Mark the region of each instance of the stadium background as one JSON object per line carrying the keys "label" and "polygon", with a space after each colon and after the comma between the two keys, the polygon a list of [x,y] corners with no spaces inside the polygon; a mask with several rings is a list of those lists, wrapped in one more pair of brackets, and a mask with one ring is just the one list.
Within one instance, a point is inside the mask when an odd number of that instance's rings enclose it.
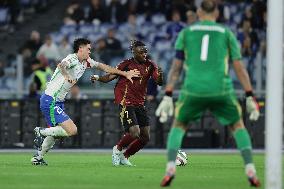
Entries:
{"label": "stadium background", "polygon": [[[43,126],[45,125],[38,108],[38,98],[46,81],[38,79],[41,75],[48,79],[49,73],[48,69],[54,70],[57,62],[73,50],[70,46],[76,37],[88,37],[93,43],[94,51],[91,57],[113,66],[117,65],[123,58],[131,56],[129,49],[129,41],[134,38],[144,41],[149,49],[149,53],[154,61],[163,68],[166,77],[174,54],[173,45],[177,33],[184,27],[193,23],[195,19],[195,11],[201,0],[148,0],[144,1],[130,0],[115,1],[105,0],[58,1],[52,0],[5,0],[0,2],[0,108],[0,148],[31,148],[33,144],[33,128],[37,125]],[[260,101],[261,111],[261,117],[256,123],[251,123],[244,112],[244,120],[252,137],[253,147],[258,148],[264,148],[264,126],[266,58],[266,1],[258,0],[236,1],[226,1],[218,0],[220,13],[219,21],[232,29],[236,35],[242,47],[243,60],[251,78],[257,96]],[[78,83],[80,90],[75,87],[66,102],[66,111],[77,123],[80,134],[73,138],[68,139],[58,144],[56,148],[111,148],[122,134],[116,107],[112,102],[114,82],[103,84],[91,84],[89,78],[91,74],[102,74],[90,69],[84,75]],[[222,127],[207,111],[200,121],[192,124],[184,139],[183,148],[234,148],[233,140],[226,127]],[[163,88],[158,88],[149,82],[147,103],[151,120],[151,139],[147,147],[152,148],[164,148],[166,137],[170,127],[171,120],[164,125],[158,122],[154,114],[155,109],[161,97]],[[232,70],[230,71],[240,101],[244,108],[243,91]],[[174,93],[176,98],[182,80],[182,76]],[[48,49],[46,43],[52,43]]]}

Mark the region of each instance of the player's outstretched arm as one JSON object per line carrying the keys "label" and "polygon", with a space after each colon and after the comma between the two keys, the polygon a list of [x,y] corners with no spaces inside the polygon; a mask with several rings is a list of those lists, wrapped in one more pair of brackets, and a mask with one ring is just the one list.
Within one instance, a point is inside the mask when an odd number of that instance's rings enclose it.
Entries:
{"label": "player's outstretched arm", "polygon": [[102,83],[107,83],[117,78],[119,76],[112,74],[107,74],[102,76],[96,75],[92,75],[90,78],[90,80],[94,83],[95,81],[104,82]]}
{"label": "player's outstretched arm", "polygon": [[246,93],[246,107],[247,111],[250,115],[250,120],[256,121],[259,117],[260,113],[259,112],[259,107],[257,102],[254,96],[252,87],[249,76],[241,61],[237,60],[236,59],[233,63],[233,66],[236,74],[238,78]]}
{"label": "player's outstretched arm", "polygon": [[125,72],[127,71],[122,71],[107,65],[102,63],[99,63],[97,67],[99,69],[106,72],[111,74],[115,74],[120,75],[125,77],[133,83],[133,82],[132,78],[134,77],[138,77],[140,76],[140,72],[137,70],[136,69],[132,70]]}

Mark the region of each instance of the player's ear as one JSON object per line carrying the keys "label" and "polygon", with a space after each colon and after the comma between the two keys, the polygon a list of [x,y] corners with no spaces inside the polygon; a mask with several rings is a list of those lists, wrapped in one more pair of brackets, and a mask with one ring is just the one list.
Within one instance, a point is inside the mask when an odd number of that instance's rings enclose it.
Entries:
{"label": "player's ear", "polygon": [[219,17],[219,10],[216,8],[214,12],[214,15],[216,19]]}

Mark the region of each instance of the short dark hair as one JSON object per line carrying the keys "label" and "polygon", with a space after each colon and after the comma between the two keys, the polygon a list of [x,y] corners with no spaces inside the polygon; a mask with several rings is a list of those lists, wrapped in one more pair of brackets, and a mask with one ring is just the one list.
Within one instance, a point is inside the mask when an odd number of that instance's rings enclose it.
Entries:
{"label": "short dark hair", "polygon": [[211,13],[214,12],[217,7],[217,5],[215,1],[216,0],[203,0],[201,4],[201,9],[207,13]]}
{"label": "short dark hair", "polygon": [[80,46],[85,45],[91,44],[90,40],[89,40],[85,38],[77,38],[79,39],[75,39],[74,42],[73,47],[74,53],[77,53],[79,49]]}
{"label": "short dark hair", "polygon": [[139,46],[146,46],[144,43],[138,40],[132,40],[130,46],[130,50],[134,50],[132,49]]}

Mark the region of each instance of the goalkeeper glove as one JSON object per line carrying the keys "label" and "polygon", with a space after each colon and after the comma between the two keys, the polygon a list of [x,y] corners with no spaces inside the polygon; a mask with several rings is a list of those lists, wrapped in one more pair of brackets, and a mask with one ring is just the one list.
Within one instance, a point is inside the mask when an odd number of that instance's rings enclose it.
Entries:
{"label": "goalkeeper glove", "polygon": [[159,120],[161,123],[165,123],[167,121],[168,117],[173,115],[174,108],[173,101],[172,97],[170,96],[164,96],[157,109],[155,113],[156,115],[156,116],[160,117]]}
{"label": "goalkeeper glove", "polygon": [[247,92],[246,93],[246,108],[247,112],[251,115],[249,115],[249,119],[253,121],[257,121],[259,117],[260,113],[259,110],[259,106],[256,100],[251,91]]}

